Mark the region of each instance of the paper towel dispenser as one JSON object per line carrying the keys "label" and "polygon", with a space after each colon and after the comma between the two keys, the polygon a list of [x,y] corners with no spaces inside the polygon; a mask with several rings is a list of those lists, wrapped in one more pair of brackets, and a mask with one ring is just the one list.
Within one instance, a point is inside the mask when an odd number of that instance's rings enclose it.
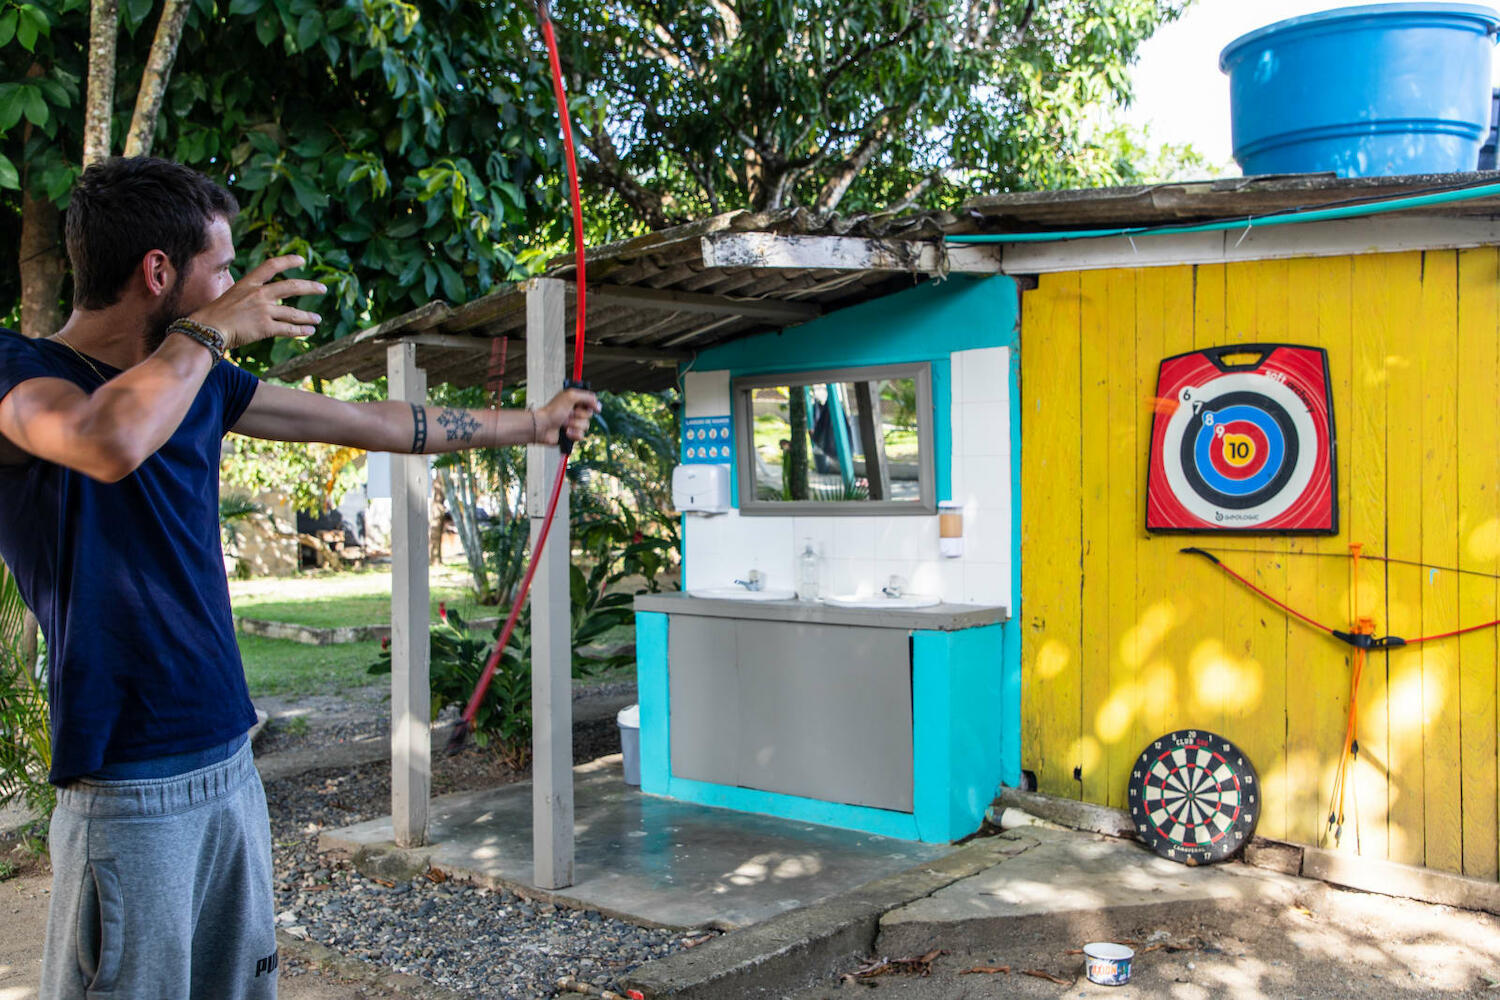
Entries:
{"label": "paper towel dispenser", "polygon": [[710,514],[728,512],[730,505],[730,468],[728,464],[696,463],[677,466],[672,473],[672,496],[675,509],[681,512],[694,512]]}

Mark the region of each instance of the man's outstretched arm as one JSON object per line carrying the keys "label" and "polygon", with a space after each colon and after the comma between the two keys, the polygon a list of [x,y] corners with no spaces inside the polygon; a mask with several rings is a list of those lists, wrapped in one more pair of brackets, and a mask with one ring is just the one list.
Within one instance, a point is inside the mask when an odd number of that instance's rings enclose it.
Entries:
{"label": "man's outstretched arm", "polygon": [[[0,401],[0,435],[8,443],[0,452],[0,461],[17,462],[30,455],[72,469],[99,480],[113,483],[130,474],[175,433],[213,364],[208,350],[182,335],[172,335],[148,358],[112,379],[91,394],[62,378],[36,378],[19,384]],[[268,259],[219,298],[190,317],[221,332],[230,348],[273,336],[306,336],[315,331],[318,315],[280,304],[283,298],[319,294],[327,289],[320,283],[308,280],[273,280],[279,273],[304,263],[299,256]]]}
{"label": "man's outstretched arm", "polygon": [[262,383],[233,431],[253,437],[285,441],[320,442],[385,452],[435,454],[479,447],[558,442],[558,429],[564,429],[572,440],[582,440],[599,405],[593,392],[567,389],[542,406],[531,409],[467,409],[393,401],[352,403],[297,389]]}

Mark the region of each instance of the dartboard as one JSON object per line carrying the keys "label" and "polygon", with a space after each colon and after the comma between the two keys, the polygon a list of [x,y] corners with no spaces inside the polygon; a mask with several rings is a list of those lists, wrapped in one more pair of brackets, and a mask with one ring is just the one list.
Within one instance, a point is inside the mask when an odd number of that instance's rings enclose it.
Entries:
{"label": "dartboard", "polygon": [[1253,765],[1233,743],[1215,734],[1200,730],[1181,730],[1164,735],[1147,746],[1135,763],[1129,782],[1129,807],[1138,836],[1163,857],[1189,865],[1206,864],[1223,860],[1239,850],[1252,836],[1259,814],[1259,785]]}
{"label": "dartboard", "polygon": [[[1147,502],[1147,527],[1151,530],[1229,531],[1337,531],[1332,418],[1326,354],[1320,349],[1282,345],[1241,345],[1200,351],[1163,360],[1158,379],[1158,414],[1153,429]],[[1236,356],[1250,358],[1250,362],[1230,363]]]}

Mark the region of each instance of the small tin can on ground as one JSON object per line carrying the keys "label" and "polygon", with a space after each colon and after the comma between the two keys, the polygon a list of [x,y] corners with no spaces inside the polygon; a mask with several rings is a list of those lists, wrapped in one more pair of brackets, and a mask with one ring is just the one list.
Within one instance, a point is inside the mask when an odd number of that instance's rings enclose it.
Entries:
{"label": "small tin can on ground", "polygon": [[1123,985],[1129,982],[1134,951],[1125,945],[1105,942],[1093,942],[1085,945],[1083,949],[1086,961],[1085,969],[1087,978],[1092,982],[1103,985]]}

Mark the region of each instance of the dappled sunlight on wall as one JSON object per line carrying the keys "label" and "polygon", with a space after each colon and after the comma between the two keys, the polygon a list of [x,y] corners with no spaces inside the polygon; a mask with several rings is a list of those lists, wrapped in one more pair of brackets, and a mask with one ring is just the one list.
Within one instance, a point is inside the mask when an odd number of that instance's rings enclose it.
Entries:
{"label": "dappled sunlight on wall", "polygon": [[1247,713],[1259,704],[1262,692],[1262,667],[1255,660],[1231,656],[1218,638],[1201,640],[1193,649],[1188,662],[1188,675],[1191,681],[1188,711],[1192,716],[1219,719],[1230,713]]}

